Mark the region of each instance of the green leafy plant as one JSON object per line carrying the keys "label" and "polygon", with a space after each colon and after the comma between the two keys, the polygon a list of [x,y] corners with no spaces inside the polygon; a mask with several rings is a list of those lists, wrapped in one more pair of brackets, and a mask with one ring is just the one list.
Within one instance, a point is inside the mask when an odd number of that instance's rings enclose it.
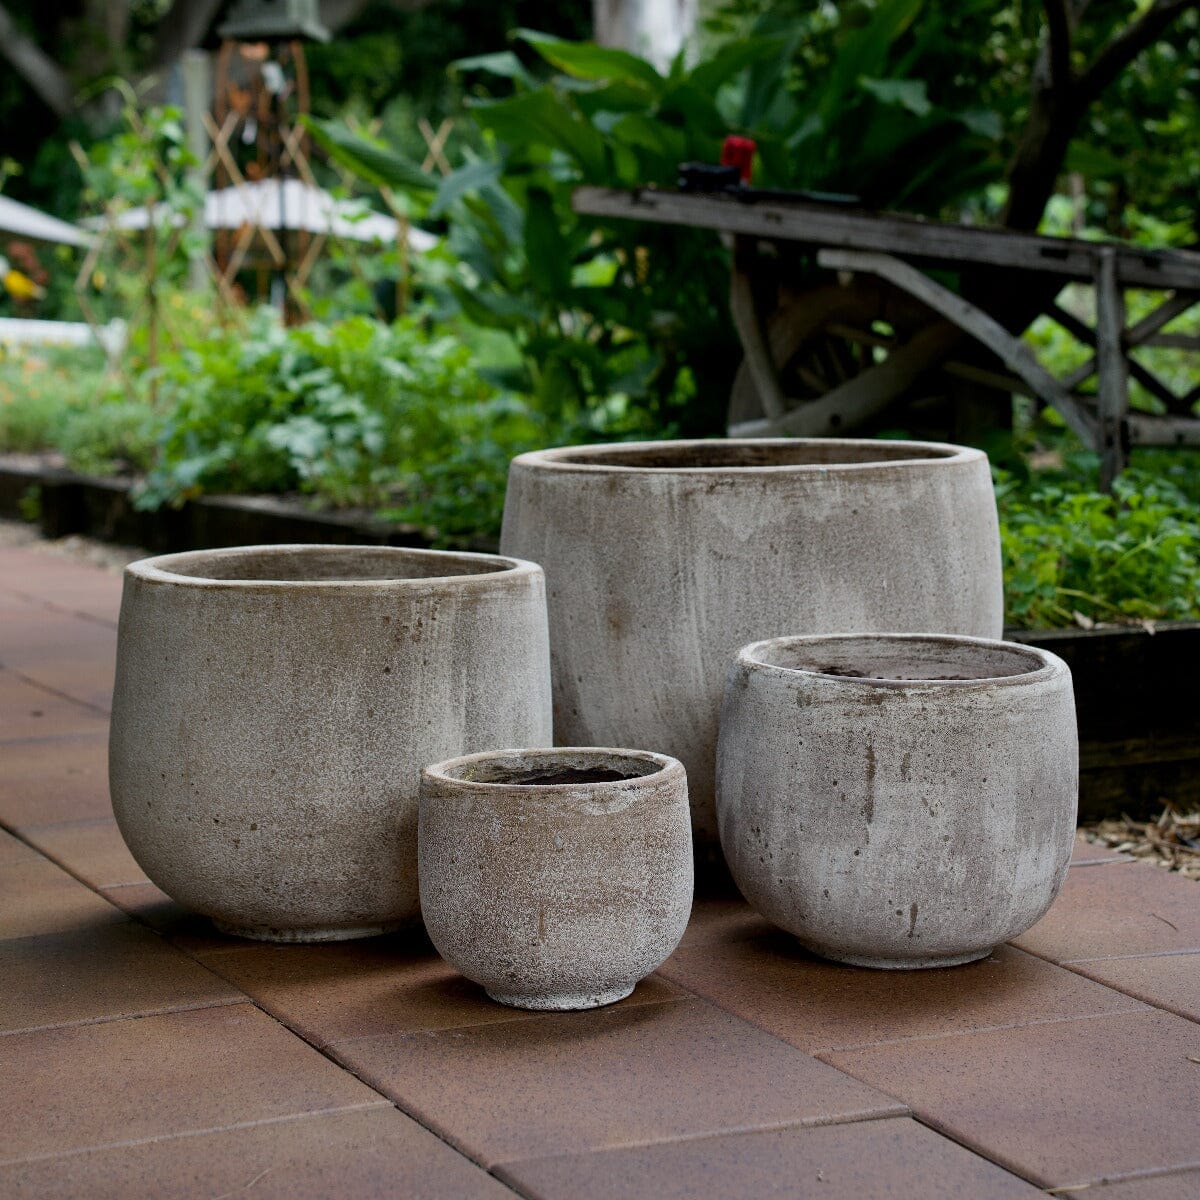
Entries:
{"label": "green leafy plant", "polygon": [[209,493],[299,493],[321,506],[370,508],[392,519],[416,523],[439,545],[497,533],[508,461],[516,452],[568,437],[520,399],[497,390],[477,373],[472,345],[454,332],[413,316],[390,326],[366,317],[285,329],[271,310],[259,310],[242,333],[210,329],[177,354],[166,356],[156,375],[162,421],[152,464],[137,499],[144,509]]}
{"label": "green leafy plant", "polygon": [[[178,329],[163,301],[186,282],[190,257],[206,249],[206,236],[195,228],[196,215],[203,209],[203,190],[190,170],[198,164],[187,143],[181,110],[173,106],[141,106],[137,95],[124,81],[108,84],[122,99],[119,125],[108,139],[94,143],[88,152],[76,151],[83,178],[82,202],[106,224],[101,253],[92,274],[88,301],[94,317],[103,319],[133,315],[137,328],[154,327],[156,340],[162,329]],[[145,210],[146,229],[124,229],[119,222],[132,210]]]}
{"label": "green leafy plant", "polygon": [[[535,72],[514,49],[458,61],[453,70],[508,95],[477,94],[468,111],[479,136],[472,140],[491,149],[437,182],[397,151],[328,120],[310,122],[316,139],[363,178],[407,194],[418,217],[445,223],[443,299],[475,323],[508,332],[521,359],[501,380],[556,417],[581,422],[616,396],[632,432],[714,433],[722,428],[729,387],[742,354],[727,313],[728,255],[714,233],[597,220],[573,213],[570,196],[577,185],[673,186],[684,160],[716,162],[727,133],[750,134],[761,150],[758,181],[769,186],[849,186],[876,201],[936,208],[998,173],[990,148],[996,120],[981,112],[951,112],[931,100],[919,75],[928,32],[912,33],[918,13],[931,29],[941,29],[940,9],[917,0],[881,0],[868,21],[836,46],[819,89],[801,90],[787,65],[797,55],[798,31],[764,19],[756,32],[728,41],[690,69],[680,55],[665,73],[631,53],[520,30],[514,37],[540,61]],[[895,171],[900,156],[912,170]]]}
{"label": "green leafy plant", "polygon": [[445,412],[472,387],[465,349],[448,339],[428,339],[412,321],[392,328],[363,317],[284,330],[271,310],[259,310],[245,334],[216,330],[165,360],[158,374],[159,394],[167,414],[157,463],[141,496],[147,506],[204,492],[309,492],[336,503],[371,502],[397,470],[403,471],[419,449],[433,455],[452,442],[452,429],[432,397],[443,398]]}
{"label": "green leafy plant", "polygon": [[[102,427],[111,408],[123,398],[105,369],[104,357],[97,347],[12,347],[0,352],[0,452],[21,453],[57,450],[65,453],[70,463],[86,470],[95,465],[71,461],[74,450],[80,447],[85,459],[91,452],[85,447],[90,437],[77,437],[68,432],[71,426],[90,419]],[[96,430],[97,438],[109,437],[102,428]]]}
{"label": "green leafy plant", "polygon": [[1169,480],[1144,470],[1131,470],[1118,479],[1113,496],[1098,492],[1063,472],[1022,482],[1006,472],[997,472],[1008,621],[1026,627],[1200,617],[1200,503]]}
{"label": "green leafy plant", "polygon": [[81,472],[100,475],[139,474],[152,468],[161,422],[160,415],[145,400],[132,400],[116,395],[112,399],[72,410],[65,416],[56,444],[70,466]]}

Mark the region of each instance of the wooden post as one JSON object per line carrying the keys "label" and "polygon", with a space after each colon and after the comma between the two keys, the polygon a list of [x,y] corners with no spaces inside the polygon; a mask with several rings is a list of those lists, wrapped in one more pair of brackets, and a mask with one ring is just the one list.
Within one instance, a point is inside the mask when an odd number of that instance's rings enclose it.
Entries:
{"label": "wooden post", "polygon": [[193,215],[189,256],[189,285],[192,290],[201,291],[207,287],[208,275],[206,260],[211,251],[211,238],[206,224],[205,197],[210,185],[209,173],[206,167],[210,149],[210,141],[203,117],[209,112],[213,91],[211,62],[207,52],[200,50],[185,51],[181,61],[184,93],[184,114],[188,145],[195,162],[188,172],[188,178],[199,195],[198,211]]}
{"label": "wooden post", "polygon": [[1098,380],[1099,449],[1101,457],[1101,488],[1110,491],[1115,479],[1128,463],[1128,370],[1122,342],[1125,323],[1125,309],[1123,293],[1117,278],[1115,251],[1111,246],[1100,248],[1096,278],[1097,325],[1096,333]]}
{"label": "wooden post", "polygon": [[148,373],[151,405],[156,408],[158,398],[157,369],[159,358],[159,315],[157,230],[154,223],[155,209],[152,201],[146,200],[147,222],[145,233],[146,271],[145,295],[147,308],[147,356],[149,368]]}

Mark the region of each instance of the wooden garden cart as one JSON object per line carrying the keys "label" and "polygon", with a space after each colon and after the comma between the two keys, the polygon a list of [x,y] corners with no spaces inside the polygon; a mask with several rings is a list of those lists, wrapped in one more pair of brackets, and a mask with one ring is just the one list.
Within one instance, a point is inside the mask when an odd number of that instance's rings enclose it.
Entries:
{"label": "wooden garden cart", "polygon": [[[919,380],[938,370],[982,388],[1025,395],[1054,408],[1083,443],[1100,454],[1104,487],[1125,467],[1131,446],[1200,446],[1200,336],[1162,332],[1170,322],[1200,301],[1200,252],[1051,237],[934,222],[906,215],[876,213],[746,188],[728,188],[717,194],[645,189],[623,191],[584,187],[574,193],[578,213],[708,229],[727,235],[734,245],[730,305],[745,357],[732,391],[728,427],[733,436],[810,436],[850,432],[902,400]],[[1040,313],[1048,316],[1091,351],[1085,362],[1061,378],[1040,364],[1021,334]],[[1196,356],[1196,383],[1181,395],[1133,355],[1138,348],[1158,345]],[[1095,287],[1095,326],[1061,304],[1060,294],[1072,282]],[[1155,308],[1133,324],[1127,323],[1125,293],[1135,289],[1156,293]],[[1134,378],[1160,403],[1161,412],[1130,411],[1129,378]],[[1081,390],[1095,376],[1095,393]]]}

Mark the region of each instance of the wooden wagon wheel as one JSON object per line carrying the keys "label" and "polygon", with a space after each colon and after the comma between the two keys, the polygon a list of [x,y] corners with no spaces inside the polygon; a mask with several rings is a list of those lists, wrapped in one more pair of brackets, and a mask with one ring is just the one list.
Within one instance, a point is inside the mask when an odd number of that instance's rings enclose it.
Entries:
{"label": "wooden wagon wheel", "polygon": [[803,435],[847,433],[879,412],[908,382],[949,349],[955,338],[930,309],[884,281],[857,275],[846,284],[830,283],[786,297],[765,322],[765,340],[778,378],[786,412],[780,417],[769,421],[750,363],[743,361],[732,387],[728,416],[729,434],[759,436],[778,432]]}

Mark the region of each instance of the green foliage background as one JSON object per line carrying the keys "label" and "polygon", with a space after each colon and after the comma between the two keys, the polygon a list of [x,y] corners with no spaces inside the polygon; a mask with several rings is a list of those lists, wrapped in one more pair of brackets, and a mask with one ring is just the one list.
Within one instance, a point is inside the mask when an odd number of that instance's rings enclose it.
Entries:
{"label": "green foliage background", "polygon": [[[443,239],[419,264],[411,314],[391,326],[361,314],[372,301],[330,258],[313,299],[327,322],[286,330],[266,311],[224,328],[205,312],[206,298],[183,292],[183,256],[163,273],[160,304],[185,326],[179,346],[149,358],[144,327],[132,327],[125,359],[135,386],[126,390],[95,352],[33,350],[0,359],[0,450],[58,450],[77,469],[138,476],[140,503],[151,507],[214,491],[278,492],[321,506],[364,509],[423,526],[437,544],[451,545],[497,532],[509,457],[534,446],[585,440],[719,433],[739,350],[727,310],[728,257],[712,234],[593,220],[574,214],[569,197],[577,185],[672,185],[681,160],[714,161],[727,132],[749,134],[760,144],[757,184],[854,192],[870,204],[987,221],[998,211],[1004,165],[1022,125],[1041,24],[1038,5],[918,0],[732,0],[710,18],[699,62],[679,59],[662,72],[633,55],[560,38],[579,35],[580,13],[557,6],[447,0],[415,14],[377,5],[344,38],[311,50],[316,136],[338,162],[401,194],[413,218]],[[1048,413],[994,444],[1010,621],[1022,625],[1200,616],[1200,494],[1192,458],[1141,453],[1112,498],[1094,491],[1095,465]],[[1196,238],[1200,156],[1200,17],[1194,12],[1125,74],[1088,118],[1067,165],[1087,175],[1083,213],[1064,199],[1050,207],[1050,226],[1068,233],[1085,217],[1092,231],[1180,244]],[[9,188],[73,218],[80,194],[148,199],[150,148],[120,128],[90,129],[93,168],[73,185],[61,136],[82,132],[76,124],[48,139]],[[177,112],[147,113],[154,151],[171,165],[168,212],[186,213],[197,201],[179,180],[186,162]],[[424,175],[415,117],[458,118],[448,177]],[[1137,10],[1132,0],[1094,0],[1078,43],[1081,61]],[[137,276],[119,275],[94,298],[106,316],[128,311],[137,299]],[[1074,365],[1061,334],[1042,322],[1029,336],[1052,365]],[[379,140],[350,133],[345,117],[383,116]],[[394,263],[381,257],[373,282],[386,282]],[[505,32],[524,18],[544,31]],[[18,102],[2,85],[0,111]]]}

